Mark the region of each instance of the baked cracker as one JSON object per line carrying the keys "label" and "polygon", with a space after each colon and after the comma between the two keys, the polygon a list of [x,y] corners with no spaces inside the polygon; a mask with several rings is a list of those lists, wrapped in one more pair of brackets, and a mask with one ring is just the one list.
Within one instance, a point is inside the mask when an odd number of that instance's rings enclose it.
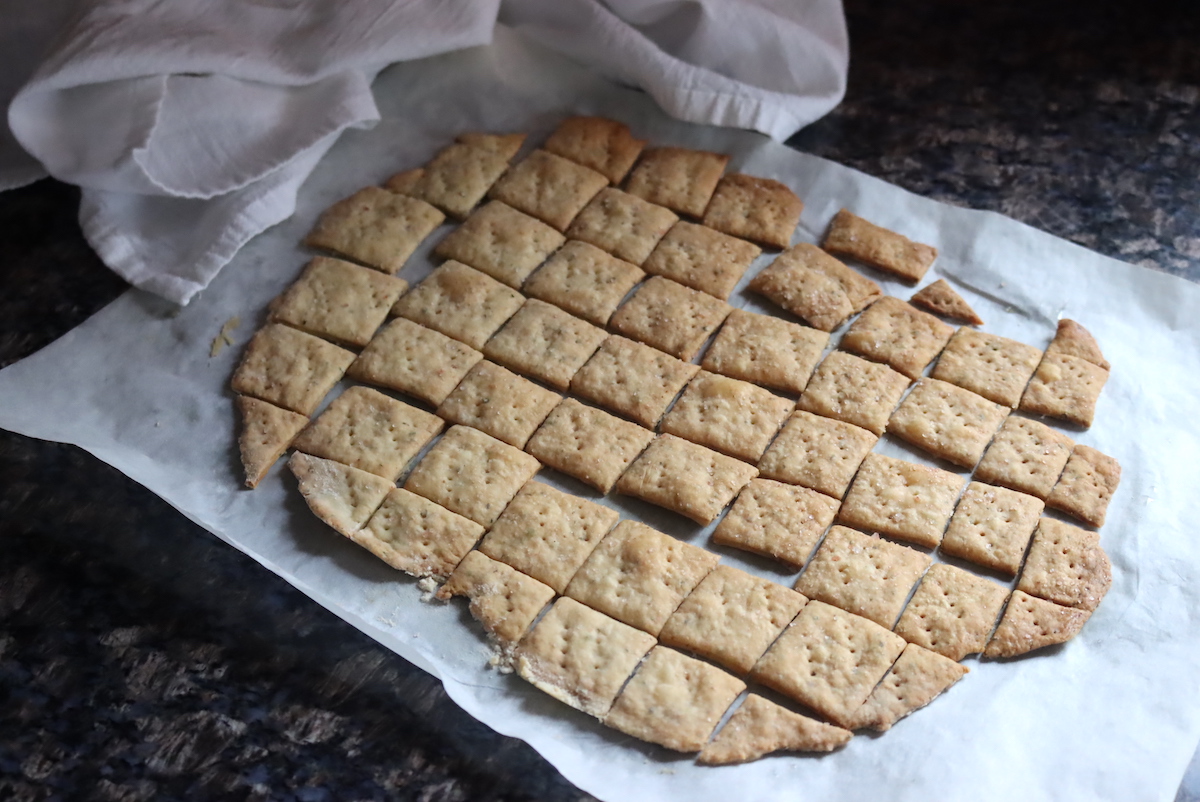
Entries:
{"label": "baked cracker", "polygon": [[756,463],[794,407],[794,403],[754,384],[701,370],[689,383],[680,397],[662,421],[661,430],[752,463]]}
{"label": "baked cracker", "polygon": [[704,224],[722,232],[778,249],[785,249],[790,245],[792,236],[799,221],[804,204],[789,187],[775,180],[735,173],[726,175],[720,180],[704,213]]}
{"label": "baked cracker", "polygon": [[1090,616],[1090,611],[1061,605],[1035,597],[1018,590],[1012,593],[1005,612],[984,653],[985,658],[1010,658],[1022,655],[1044,647],[1064,643],[1077,635]]}
{"label": "baked cracker", "polygon": [[486,341],[518,310],[525,300],[521,294],[490,277],[459,262],[447,261],[442,264],[411,291],[397,302],[393,309],[393,313],[440,332],[480,351]]}
{"label": "baked cracker", "polygon": [[304,241],[307,246],[327,251],[391,274],[398,271],[421,243],[445,220],[445,215],[435,207],[418,198],[393,193],[378,187],[367,187],[336,203],[324,211]]}
{"label": "baked cracker", "polygon": [[288,466],[297,479],[300,492],[310,509],[317,517],[340,533],[348,537],[363,527],[394,486],[387,480],[373,474],[333,461],[297,452],[292,454]]}
{"label": "baked cracker", "polygon": [[1111,585],[1111,562],[1101,546],[1099,534],[1049,518],[1042,518],[1034,535],[1017,587],[1021,591],[1060,604],[1092,611],[1097,607]]}
{"label": "baked cracker", "polygon": [[616,331],[686,361],[692,360],[703,345],[730,313],[731,307],[723,301],[665,278],[653,276],[636,289],[632,297],[619,308],[609,321],[609,326]]}
{"label": "baked cracker", "polygon": [[912,379],[916,379],[944,348],[954,332],[953,328],[930,315],[893,296],[883,296],[874,303],[852,324],[839,345],[843,349],[875,361],[884,363]]}
{"label": "baked cracker", "polygon": [[435,256],[463,263],[517,290],[534,270],[565,242],[563,235],[548,225],[499,201],[491,201],[474,212],[458,227],[438,243],[433,252]]}
{"label": "baked cracker", "polygon": [[723,300],[727,299],[742,276],[762,251],[758,246],[708,227],[680,220],[674,224],[641,265],[647,272],[665,277]]}
{"label": "baked cracker", "polygon": [[906,640],[956,661],[984,650],[1008,595],[1008,588],[997,583],[956,567],[939,563],[929,568],[893,630]]}
{"label": "baked cracker", "polygon": [[406,189],[407,194],[420,198],[459,220],[465,219],[507,169],[512,155],[490,143],[473,144],[469,142],[458,141],[443,149],[424,167],[419,179]]}
{"label": "baked cracker", "polygon": [[852,732],[796,713],[755,694],[750,694],[711,741],[704,746],[697,760],[700,765],[728,765],[749,762],[778,751],[805,752],[830,752],[846,744],[853,736]]}
{"label": "baked cracker", "polygon": [[509,161],[516,156],[527,137],[526,133],[520,132],[505,134],[497,134],[482,132],[465,132],[457,135],[455,141],[475,147],[490,150],[499,154]]}
{"label": "baked cracker", "polygon": [[750,281],[747,289],[760,294],[822,331],[833,331],[852,315],[862,310],[882,294],[881,288],[874,282],[859,274],[835,258],[810,243],[799,243],[782,253]]}
{"label": "baked cracker", "polygon": [[1096,403],[1109,375],[1107,371],[1083,359],[1062,353],[1046,353],[1020,400],[1020,410],[1065,420],[1086,428],[1090,426],[1094,417]]}
{"label": "baked cracker", "polygon": [[1045,504],[1036,497],[1010,489],[972,481],[959,501],[940,546],[941,553],[959,557],[1011,576],[1016,574]]}
{"label": "baked cracker", "polygon": [[672,211],[615,188],[602,189],[575,218],[566,233],[569,238],[587,242],[621,259],[636,265],[642,264],[678,218]]}
{"label": "baked cracker", "polygon": [[394,174],[385,181],[384,188],[391,192],[402,195],[413,195],[415,189],[418,185],[425,172],[423,168],[415,168]]}
{"label": "baked cracker", "polygon": [[565,231],[573,219],[596,194],[608,184],[608,179],[598,172],[543,150],[536,150],[509,170],[489,191],[490,197],[501,201],[552,226],[559,231]]}
{"label": "baked cracker", "polygon": [[965,482],[962,477],[946,471],[872,453],[866,457],[846,496],[838,515],[838,521],[867,531],[874,531],[901,540],[932,548],[938,545]]}
{"label": "baked cracker", "polygon": [[829,335],[814,329],[770,316],[734,308],[705,354],[701,366],[706,370],[775,389],[798,394],[804,390],[829,341]]}
{"label": "baked cracker", "polygon": [[482,360],[476,364],[438,407],[437,414],[449,422],[471,426],[517,448],[523,448],[528,439],[563,397],[487,360]]}
{"label": "baked cracker", "polygon": [[1070,437],[1040,422],[1011,414],[1002,425],[975,471],[975,479],[1010,488],[1044,499],[1049,495],[1069,459],[1074,443]]}
{"label": "baked cracker", "polygon": [[758,474],[757,469],[741,461],[668,434],[660,434],[619,479],[616,488],[619,493],[631,495],[681,514],[701,524],[709,524],[730,503],[742,488]]}
{"label": "baked cracker", "polygon": [[587,406],[574,399],[566,398],[551,413],[525,445],[526,451],[548,466],[573,477],[605,494],[609,493],[622,473],[654,438],[654,433],[640,425],[618,418],[604,411]]}
{"label": "baked cracker", "polygon": [[675,147],[648,148],[629,177],[626,190],[649,201],[695,218],[702,216],[729,160],[728,155]]}
{"label": "baked cracker", "polygon": [[314,336],[281,324],[269,323],[257,332],[247,347],[240,363],[231,380],[231,388],[237,393],[257,398],[309,417],[355,359],[354,353]]}
{"label": "baked cracker", "polygon": [[364,528],[354,535],[353,539],[396,569],[418,578],[432,577],[443,578],[450,574],[485,532],[483,527],[420,496],[400,488],[392,490]]}
{"label": "baked cracker", "polygon": [[972,391],[994,402],[1004,404],[1011,408],[1016,407],[1025,388],[1042,358],[1042,353],[1039,349],[1010,339],[964,327],[959,329],[946,345],[932,373],[933,378],[943,380]]}
{"label": "baked cracker", "polygon": [[553,305],[530,298],[516,313],[484,346],[484,353],[491,359],[507,367],[538,379],[560,390],[567,390],[572,378],[594,353],[608,336],[603,330]]}
{"label": "baked cracker", "polygon": [[235,399],[242,425],[238,440],[239,450],[246,478],[245,484],[253,489],[286,450],[296,436],[310,421],[307,417],[251,397],[240,395]]}
{"label": "baked cracker", "polygon": [[984,322],[962,297],[943,279],[938,279],[915,293],[910,299],[910,303],[945,318],[962,321],[975,325],[983,325]]}
{"label": "baked cracker", "polygon": [[1046,501],[1047,506],[1063,511],[1096,527],[1102,526],[1105,520],[1107,507],[1120,481],[1121,469],[1117,460],[1095,449],[1081,445],[1076,445],[1061,476]]}
{"label": "baked cracker", "polygon": [[890,417],[910,383],[908,378],[887,366],[866,360],[841,351],[834,351],[827,356],[816,369],[798,403],[798,409],[842,421],[866,429],[877,436],[882,434]]}
{"label": "baked cracker", "polygon": [[1047,348],[1047,353],[1068,355],[1083,359],[1107,371],[1112,367],[1104,357],[1095,339],[1087,329],[1074,320],[1063,318],[1058,321],[1055,336]]}
{"label": "baked cracker", "polygon": [[408,284],[403,280],[340,260],[328,257],[316,257],[309,262],[300,278],[270,304],[271,321],[287,324],[306,332],[340,343],[361,347],[368,343]]}
{"label": "baked cracker", "polygon": [[362,382],[396,390],[435,405],[440,404],[474,365],[484,357],[479,351],[439,332],[403,318],[395,318],[381,329],[348,369],[347,376]]}
{"label": "baked cracker", "polygon": [[650,347],[619,336],[609,336],[590,360],[576,373],[571,383],[572,392],[627,417],[648,428],[655,428],[672,401],[700,368]]}
{"label": "baked cracker", "polygon": [[483,625],[488,634],[503,645],[510,646],[518,642],[532,624],[538,615],[556,595],[552,588],[502,563],[489,558],[479,551],[471,551],[463,558],[447,581],[435,594],[438,599],[447,600],[454,596],[463,596],[469,598],[469,609],[472,616]]}
{"label": "baked cracker", "polygon": [[601,117],[584,116],[566,118],[543,144],[545,150],[586,166],[604,175],[612,185],[619,184],[632,167],[647,142],[633,137],[628,126],[617,121]]}
{"label": "baked cracker", "polygon": [[711,534],[714,543],[772,557],[800,569],[805,564],[817,543],[836,515],[838,502],[816,491],[756,477],[743,489],[729,512]]}
{"label": "baked cracker", "polygon": [[757,464],[763,477],[806,487],[837,499],[841,499],[862,462],[879,439],[875,434],[851,424],[799,410],[792,414]]}
{"label": "baked cracker", "polygon": [[847,726],[852,729],[867,728],[882,732],[887,730],[899,720],[925,706],[968,673],[968,669],[959,663],[910,642],[895,663],[865,703],[854,712]]}
{"label": "baked cracker", "polygon": [[586,242],[570,241],[550,257],[543,266],[528,279],[523,291],[530,296],[553,304],[596,325],[605,326],[613,313],[632,288],[642,281],[646,274],[639,267],[619,259]]}
{"label": "baked cracker", "polygon": [[891,416],[887,428],[888,432],[940,458],[969,469],[977,464],[994,435],[1008,415],[1009,409],[961,387],[932,378],[921,378]]}
{"label": "baked cracker", "polygon": [[931,246],[912,241],[898,233],[879,226],[842,209],[835,216],[821,246],[830,253],[845,255],[914,283],[921,279],[936,259],[937,249]]}

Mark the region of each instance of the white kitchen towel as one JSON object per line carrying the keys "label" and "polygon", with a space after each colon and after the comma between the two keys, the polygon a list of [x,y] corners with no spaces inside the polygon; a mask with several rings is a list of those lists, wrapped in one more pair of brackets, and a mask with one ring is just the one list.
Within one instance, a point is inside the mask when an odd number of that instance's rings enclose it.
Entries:
{"label": "white kitchen towel", "polygon": [[[487,43],[498,20],[625,83],[642,87],[671,114],[690,121],[753,129],[781,140],[834,108],[844,94],[848,47],[840,0],[734,2],[727,0],[504,0],[456,3],[439,0],[357,0],[351,4],[319,0],[107,0],[86,6],[9,106],[8,121],[16,141],[53,176],[84,188],[80,217],[84,234],[106,264],[135,285],[182,304],[203,288],[250,238],[293,213],[297,189],[343,130],[373,125],[379,118],[370,83],[385,65]],[[0,153],[0,189],[38,177],[29,162]],[[24,59],[55,35],[42,31],[20,53]],[[15,52],[0,50],[0,74],[5,72]]]}

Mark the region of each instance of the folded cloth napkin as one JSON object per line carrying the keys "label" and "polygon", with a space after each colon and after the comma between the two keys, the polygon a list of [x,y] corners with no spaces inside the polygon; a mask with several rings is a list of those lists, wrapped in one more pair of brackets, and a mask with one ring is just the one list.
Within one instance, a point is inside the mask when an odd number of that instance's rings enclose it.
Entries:
{"label": "folded cloth napkin", "polygon": [[[106,264],[135,285],[182,304],[203,288],[251,237],[292,214],[299,186],[343,130],[373,125],[380,117],[369,85],[387,64],[488,43],[498,19],[616,79],[645,88],[669,113],[690,121],[754,129],[782,139],[832,109],[844,94],[848,47],[840,0],[736,2],[732,0],[481,0],[465,4],[431,0],[254,0],[105,0],[88,6],[65,31],[53,31],[71,0],[38,0],[56,7],[40,30],[29,21],[21,49],[0,48],[0,63],[37,54],[54,34],[58,42],[34,73],[28,63],[12,64],[0,92],[33,73],[9,104],[8,122],[16,142],[51,175],[83,187],[80,217],[84,234]],[[0,188],[19,185],[42,175],[13,143],[0,138]],[[16,34],[0,34],[0,46]]]}

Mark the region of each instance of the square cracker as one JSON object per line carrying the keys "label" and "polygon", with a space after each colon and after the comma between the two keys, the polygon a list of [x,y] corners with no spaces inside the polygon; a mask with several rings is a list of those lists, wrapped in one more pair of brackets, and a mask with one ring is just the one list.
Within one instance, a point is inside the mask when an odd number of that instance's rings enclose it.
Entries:
{"label": "square cracker", "polygon": [[1063,643],[1076,636],[1091,615],[1089,611],[1061,605],[1032,596],[1017,589],[1011,596],[1004,614],[983,655],[990,658],[1009,658],[1019,656],[1044,647]]}
{"label": "square cracker", "polygon": [[871,305],[851,326],[839,344],[842,349],[888,365],[912,379],[916,379],[942,350],[954,332],[953,328],[928,314],[895,297],[885,295]]}
{"label": "square cracker", "polygon": [[946,471],[872,453],[866,457],[846,496],[838,516],[839,522],[931,548],[938,546],[965,481],[962,477]]}
{"label": "square cracker", "polygon": [[565,242],[563,235],[548,225],[499,201],[492,201],[471,214],[464,223],[439,242],[434,251],[435,256],[463,263],[518,290],[524,281],[539,265]]}
{"label": "square cracker", "polygon": [[682,752],[697,752],[702,749],[726,711],[746,687],[744,682],[715,667],[662,646],[655,647],[616,700],[602,723],[636,738]]}
{"label": "square cracker", "polygon": [[537,150],[509,170],[489,191],[490,197],[501,201],[552,226],[559,231],[565,231],[573,219],[598,192],[608,185],[608,179],[598,172],[543,150]]}
{"label": "square cracker", "polygon": [[1044,507],[1043,502],[1035,497],[1013,490],[972,481],[959,501],[940,546],[941,553],[959,557],[1012,576],[1016,574]]}
{"label": "square cracker", "polygon": [[442,429],[443,423],[438,417],[372,389],[360,386],[351,386],[335,399],[294,441],[295,449],[317,456],[338,461],[395,481],[407,465]]}
{"label": "square cracker", "polygon": [[1008,595],[1008,588],[995,582],[950,565],[936,564],[928,570],[893,630],[906,640],[956,661],[984,650]]}
{"label": "square cracker", "polygon": [[517,371],[534,377],[560,390],[567,390],[572,378],[601,345],[608,335],[601,329],[555,306],[536,299],[527,299],[522,307],[484,346],[484,353],[491,359]]}
{"label": "square cracker", "polygon": [[566,398],[552,412],[526,444],[526,451],[548,466],[573,477],[606,494],[611,491],[619,477],[654,438],[653,432],[639,425],[616,417],[604,411],[587,406],[574,399]]}
{"label": "square cracker", "polygon": [[1091,333],[1079,323],[1070,319],[1063,318],[1058,321],[1055,336],[1047,348],[1047,353],[1069,355],[1083,359],[1107,371],[1111,368],[1110,364],[1104,357],[1097,342]]}
{"label": "square cracker", "polygon": [[1042,518],[1034,535],[1017,587],[1021,591],[1055,603],[1091,611],[1097,607],[1111,585],[1111,563],[1100,544],[1100,535],[1050,518]]}
{"label": "square cracker", "polygon": [[408,286],[404,280],[381,274],[377,271],[329,257],[316,257],[309,262],[300,278],[270,304],[271,319],[337,342],[361,347],[367,344],[396,301]]}
{"label": "square cracker", "polygon": [[391,482],[381,477],[338,462],[308,455],[301,452],[294,452],[287,465],[298,481],[298,489],[311,511],[322,521],[341,534],[350,537],[365,525],[393,487]]}
{"label": "square cracker", "polygon": [[516,651],[516,671],[524,679],[561,702],[590,715],[602,717],[607,713],[618,693],[644,656],[656,643],[654,637],[566,597],[560,597],[549,611],[520,642]]}
{"label": "square cracker", "polygon": [[447,600],[454,596],[466,596],[469,600],[469,608],[473,617],[482,624],[487,632],[501,644],[511,646],[520,640],[539,614],[556,595],[552,588],[504,564],[488,557],[479,551],[471,551],[465,555],[447,581],[436,593],[437,598]]}
{"label": "square cracker", "polygon": [[486,360],[477,363],[438,407],[437,414],[451,423],[471,426],[517,448],[523,448],[529,438],[561,400],[561,396]]}
{"label": "square cracker", "polygon": [[393,193],[378,187],[366,187],[353,195],[334,204],[323,213],[305,240],[306,245],[333,253],[392,274],[398,271],[421,243],[445,220],[445,215],[433,206],[417,198]]}
{"label": "square cracker", "polygon": [[479,351],[439,332],[403,318],[396,318],[389,322],[372,340],[348,369],[347,375],[359,381],[396,390],[436,405],[441,403],[473,366],[483,358]]}
{"label": "square cracker", "polygon": [[484,526],[490,526],[525,483],[541,468],[536,459],[484,433],[466,426],[456,425],[449,430],[418,463],[405,482],[405,488]]}
{"label": "square cracker", "polygon": [[566,232],[571,239],[584,241],[635,265],[641,265],[678,218],[672,211],[611,187],[600,191],[576,217]]}
{"label": "square cracker", "polygon": [[1092,424],[1096,403],[1109,375],[1107,371],[1081,358],[1059,353],[1046,353],[1020,400],[1020,410],[1062,419],[1086,428]]}
{"label": "square cracker", "polygon": [[962,327],[951,337],[931,374],[933,378],[946,381],[974,392],[992,401],[1014,408],[1019,402],[1023,391],[1042,357],[1041,350],[1017,341],[965,327]]}
{"label": "square cracker", "polygon": [[440,332],[480,351],[485,343],[523,304],[524,298],[521,294],[479,271],[454,261],[447,261],[436,269],[409,293],[401,298],[393,308],[393,313]]}
{"label": "square cracker", "polygon": [[526,281],[524,292],[533,297],[548,302],[597,325],[604,326],[626,295],[646,276],[639,267],[619,259],[585,242],[569,241]]}
{"label": "square cracker", "polygon": [[741,174],[728,174],[721,179],[704,213],[704,224],[725,233],[784,250],[789,246],[803,209],[803,202],[789,187],[775,180]]}
{"label": "square cracker", "polygon": [[829,341],[829,335],[814,329],[766,315],[733,309],[701,362],[703,369],[768,387],[798,394],[804,390]]}
{"label": "square cracker", "polygon": [[655,427],[672,401],[700,368],[649,347],[618,336],[610,336],[591,359],[577,372],[571,383],[572,392],[630,418],[648,428]]}
{"label": "square cracker", "polygon": [[483,527],[422,497],[400,488],[392,490],[355,540],[395,568],[416,577],[447,577],[471,550],[484,532]]}
{"label": "square cracker", "polygon": [[799,243],[781,254],[769,265],[751,280],[747,289],[762,295],[816,328],[828,332],[834,330],[852,315],[860,311],[882,294],[880,287],[812,244]]}
{"label": "square cracker", "polygon": [[729,160],[729,155],[672,147],[660,147],[647,150],[627,181],[627,191],[651,202],[697,218],[702,216]]}
{"label": "square cracker", "polygon": [[776,751],[815,752],[830,752],[848,742],[854,735],[849,731],[794,712],[761,696],[751,693],[743,702],[713,739],[705,745],[697,761],[700,765],[726,765],[749,762]]}
{"label": "square cracker", "polygon": [[754,463],[761,457],[767,446],[794,407],[794,403],[754,384],[701,370],[689,383],[680,397],[662,421],[662,430],[729,455]]}
{"label": "square cracker", "polygon": [[1002,425],[975,471],[975,479],[1013,489],[1044,499],[1049,495],[1068,461],[1074,444],[1071,438],[1040,422],[1010,414]]}
{"label": "square cracker", "polygon": [[723,300],[727,299],[742,276],[762,251],[758,246],[703,225],[681,221],[673,225],[642,265],[647,272],[665,277]]}
{"label": "square cracker", "polygon": [[618,332],[686,361],[693,359],[705,342],[716,330],[731,311],[731,307],[723,301],[665,278],[654,276],[641,285],[627,302],[619,308],[609,321],[609,325]]}
{"label": "square cracker", "polygon": [[883,732],[887,730],[900,719],[925,706],[968,673],[968,669],[957,662],[914,644],[910,643],[865,703],[855,711],[847,726],[853,729],[868,728]]}
{"label": "square cracker", "polygon": [[934,379],[921,378],[890,418],[886,431],[945,460],[969,469],[978,463],[990,441],[1008,415],[1009,409],[955,385]]}
{"label": "square cracker", "polygon": [[757,469],[741,461],[668,434],[660,434],[617,481],[617,492],[637,497],[679,513],[701,524],[711,523],[757,473]]}
{"label": "square cracker", "polygon": [[844,422],[798,410],[792,414],[758,463],[761,476],[802,486],[839,499],[843,496],[862,461],[878,441],[878,437],[865,429]]}
{"label": "square cracker", "polygon": [[617,121],[600,117],[576,116],[564,120],[547,140],[543,146],[545,150],[586,166],[602,174],[614,185],[619,184],[631,168],[647,142],[633,137],[628,126]]}
{"label": "square cracker", "polygon": [[483,198],[494,183],[504,174],[514,153],[506,152],[491,146],[458,141],[443,149],[424,167],[421,175],[407,190],[407,194],[420,198],[457,219],[464,219]]}
{"label": "square cracker", "polygon": [[817,543],[836,515],[838,502],[822,494],[807,488],[788,485],[766,479],[755,478],[742,490],[731,509],[712,533],[712,542],[775,558],[798,568],[805,564]]}
{"label": "square cracker", "polygon": [[905,648],[903,639],[871,621],[819,601],[810,601],[755,666],[751,674],[752,678],[806,705],[836,723],[848,722],[854,712],[867,698]]}
{"label": "square cracker", "polygon": [[1076,445],[1061,476],[1046,501],[1047,506],[1063,511],[1096,527],[1103,526],[1108,505],[1120,481],[1121,469],[1117,460],[1095,449],[1081,445]]}
{"label": "square cracker", "polygon": [[799,409],[855,425],[878,435],[882,434],[891,415],[909,384],[909,379],[885,365],[868,361],[841,351],[834,351],[828,355],[816,369],[798,403]]}
{"label": "square cracker", "polygon": [[833,526],[795,586],[797,590],[807,596],[867,618],[890,630],[902,611],[909,593],[932,562],[929,556],[903,546],[841,526]]}
{"label": "square cracker", "polygon": [[497,520],[480,545],[480,551],[492,558],[503,562],[562,593],[577,570],[619,519],[618,512],[583,498],[560,491],[540,482],[532,481],[526,484]]}
{"label": "square cracker", "polygon": [[717,555],[674,538],[636,521],[623,520],[605,536],[572,578],[563,594],[624,622],[656,636],[683,600],[718,563]]}
{"label": "square cracker", "polygon": [[271,323],[259,330],[248,345],[231,381],[231,388],[237,393],[254,397],[306,416],[311,415],[331,388],[338,382],[355,357],[354,353],[314,336],[284,325]]}
{"label": "square cracker", "polygon": [[659,634],[659,641],[665,645],[693,652],[731,670],[740,676],[747,674],[773,641],[794,618],[807,601],[804,596],[788,588],[729,566],[718,565],[688,596],[669,619]]}
{"label": "square cracker", "polygon": [[247,487],[254,488],[286,450],[295,437],[310,422],[307,417],[252,397],[240,395],[235,399],[241,423],[238,441],[240,455],[245,473]]}
{"label": "square cracker", "polygon": [[843,209],[833,219],[822,246],[826,250],[832,253],[845,255],[893,274],[904,280],[915,283],[921,279],[936,259],[937,251],[934,247],[912,241],[898,233],[878,226]]}

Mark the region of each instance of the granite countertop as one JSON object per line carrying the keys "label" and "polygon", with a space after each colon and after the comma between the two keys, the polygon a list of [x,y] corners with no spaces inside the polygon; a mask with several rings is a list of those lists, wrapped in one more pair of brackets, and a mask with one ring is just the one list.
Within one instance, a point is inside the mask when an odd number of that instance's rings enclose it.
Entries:
{"label": "granite countertop", "polygon": [[[0,799],[277,799],[561,800],[587,798],[522,742],[496,734],[456,708],[435,680],[371,641],[105,464],[76,449],[0,432],[0,772]],[[788,142],[793,145],[947,203],[993,210],[1114,257],[1200,281],[1200,9],[1144,3],[1072,2],[993,10],[938,0],[919,9],[877,0],[846,0],[852,45],[849,92],[841,107]],[[30,354],[101,308],[126,288],[88,249],[75,222],[78,190],[47,180],[0,196],[3,268],[0,272],[0,366]],[[1178,800],[1200,800],[1200,762],[1195,761]]]}

